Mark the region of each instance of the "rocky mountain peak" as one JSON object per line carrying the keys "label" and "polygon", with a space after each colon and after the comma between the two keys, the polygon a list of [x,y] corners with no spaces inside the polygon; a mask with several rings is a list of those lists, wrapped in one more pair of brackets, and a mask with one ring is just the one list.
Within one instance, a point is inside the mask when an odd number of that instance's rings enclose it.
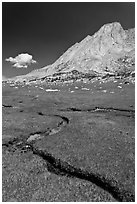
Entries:
{"label": "rocky mountain peak", "polygon": [[38,70],[34,70],[34,71],[26,75],[27,78],[31,77],[32,78],[36,78],[34,77],[40,78],[46,76],[52,75],[56,73],[65,72],[69,72],[75,70],[85,73],[91,73],[95,72],[100,74],[104,74],[106,72],[117,73],[120,69],[125,70],[132,71],[134,68],[135,43],[135,33],[134,29],[124,30],[119,22],[115,22],[113,23],[109,23],[102,26],[95,34],[91,36],[89,35],[80,42],[75,44],[71,47],[56,61],[51,65],[50,65]]}
{"label": "rocky mountain peak", "polygon": [[122,42],[120,41],[126,38],[126,36],[125,31],[123,29],[120,23],[118,22],[113,22],[115,23],[111,23],[103,25],[98,32],[94,34],[94,38],[96,35],[106,37],[106,36],[108,37],[112,37],[110,38],[114,39],[115,42],[120,43]]}
{"label": "rocky mountain peak", "polygon": [[110,49],[116,49],[120,51],[121,51],[122,47],[123,47],[123,43],[126,38],[126,34],[121,25],[120,24],[120,23],[115,22],[117,23],[113,23],[107,24],[101,27],[99,31],[93,35],[93,42],[94,46],[98,48],[98,52],[100,55],[104,55]]}
{"label": "rocky mountain peak", "polygon": [[58,72],[63,70],[66,71],[75,69],[84,72],[90,72],[90,70],[93,70],[99,72],[103,72],[105,67],[107,66],[112,72],[113,70],[113,65],[117,58],[127,54],[134,49],[134,44],[133,42],[127,43],[126,39],[128,38],[128,31],[125,31],[122,27],[120,23],[116,22],[114,23],[110,23],[103,26],[92,36],[89,35],[84,39],[81,42],[77,43],[70,48],[52,65],[52,69],[48,70],[49,72],[47,73],[52,74],[52,70],[54,72]]}

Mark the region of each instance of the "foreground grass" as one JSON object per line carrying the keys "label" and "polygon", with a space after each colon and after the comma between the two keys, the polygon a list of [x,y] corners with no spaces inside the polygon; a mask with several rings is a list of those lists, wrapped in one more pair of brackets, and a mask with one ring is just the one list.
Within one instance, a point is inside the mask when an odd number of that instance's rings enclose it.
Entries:
{"label": "foreground grass", "polygon": [[[69,165],[84,172],[88,172],[89,174],[98,175],[101,181],[108,182],[111,187],[116,187],[119,194],[119,198],[123,201],[128,201],[134,199],[134,84],[124,84],[122,89],[117,88],[119,82],[115,83],[106,83],[101,85],[98,81],[96,84],[84,84],[78,83],[70,85],[61,85],[49,87],[44,85],[42,90],[37,87],[18,87],[17,89],[7,86],[3,87],[3,181],[3,201],[69,201],[115,201],[116,197],[104,187],[99,185],[91,179],[81,178],[77,175],[72,175]],[[40,136],[31,142],[31,146],[37,150],[38,154],[34,153],[30,147],[26,142],[30,135],[40,134]],[[55,160],[54,165],[46,159],[45,160],[40,156],[39,152],[43,152],[42,154],[53,156]],[[93,111],[95,107],[119,109],[119,111],[103,111],[105,110]],[[59,88],[60,92],[45,92],[45,88]],[[56,130],[61,124],[61,128],[59,132],[53,131],[55,134],[49,134],[51,130]],[[63,116],[69,120],[68,124],[63,125]],[[81,90],[85,87],[90,90]],[[60,161],[60,164],[56,164],[56,161]],[[103,93],[102,89],[108,91]]]}

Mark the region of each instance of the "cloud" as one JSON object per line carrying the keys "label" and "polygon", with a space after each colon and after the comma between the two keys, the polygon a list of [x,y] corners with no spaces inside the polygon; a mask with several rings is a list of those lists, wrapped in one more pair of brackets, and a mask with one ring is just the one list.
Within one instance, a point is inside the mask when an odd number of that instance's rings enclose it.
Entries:
{"label": "cloud", "polygon": [[34,61],[32,55],[30,55],[26,53],[21,53],[23,54],[20,54],[14,58],[12,57],[10,57],[4,60],[13,64],[12,66],[16,68],[26,68],[30,65],[37,62],[35,60]]}

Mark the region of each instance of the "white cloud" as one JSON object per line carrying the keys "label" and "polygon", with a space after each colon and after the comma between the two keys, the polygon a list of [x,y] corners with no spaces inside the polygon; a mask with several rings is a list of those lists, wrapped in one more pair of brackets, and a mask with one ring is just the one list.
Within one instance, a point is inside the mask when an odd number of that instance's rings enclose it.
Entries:
{"label": "white cloud", "polygon": [[36,63],[36,61],[31,58],[33,58],[32,55],[30,55],[26,53],[21,53],[23,54],[20,54],[14,58],[12,57],[8,57],[10,58],[5,59],[6,61],[12,63],[13,65],[13,67],[20,68],[26,68],[30,65],[34,63]]}

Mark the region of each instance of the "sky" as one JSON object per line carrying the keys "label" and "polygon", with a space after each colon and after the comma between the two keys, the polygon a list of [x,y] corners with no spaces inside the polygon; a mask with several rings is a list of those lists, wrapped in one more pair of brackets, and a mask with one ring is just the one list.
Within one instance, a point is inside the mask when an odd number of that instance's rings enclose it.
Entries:
{"label": "sky", "polygon": [[[127,3],[129,2],[114,2],[90,2],[86,3],[78,2],[39,2],[3,2],[2,5],[2,75],[7,78],[12,77],[19,75],[26,74],[35,69],[38,69],[53,63],[71,46],[77,42],[79,42],[83,39],[88,35],[92,35],[100,29],[100,27],[107,23],[116,22],[120,22],[124,29],[133,28],[135,27],[135,5],[133,2]],[[25,57],[25,60],[30,60],[27,66],[21,57]],[[21,63],[18,62],[19,58]],[[26,55],[22,55],[24,52]]]}

